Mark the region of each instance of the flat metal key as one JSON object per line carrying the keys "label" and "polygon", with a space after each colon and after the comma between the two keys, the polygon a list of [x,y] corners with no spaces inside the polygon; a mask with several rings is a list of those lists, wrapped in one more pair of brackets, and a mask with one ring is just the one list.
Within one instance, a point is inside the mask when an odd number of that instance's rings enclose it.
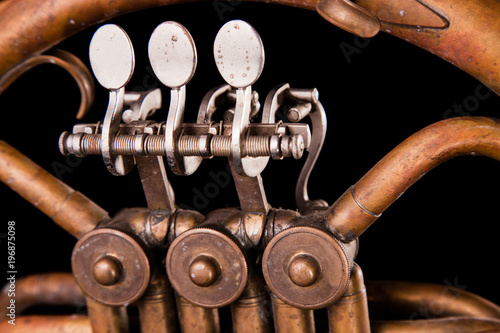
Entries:
{"label": "flat metal key", "polygon": [[238,173],[245,176],[254,177],[260,174],[266,166],[269,159],[265,157],[253,157],[243,156],[245,138],[250,121],[252,94],[251,85],[257,81],[261,74],[264,66],[265,56],[262,40],[256,30],[247,22],[240,20],[233,20],[225,24],[219,31],[215,39],[213,52],[217,67],[224,80],[236,90],[236,106],[233,121],[231,145],[231,151],[232,161]]}
{"label": "flat metal key", "polygon": [[89,55],[91,67],[99,83],[105,88],[109,90],[109,99],[108,106],[102,128],[101,139],[101,148],[104,161],[108,171],[115,175],[124,175],[130,172],[134,165],[134,158],[129,156],[116,155],[112,150],[112,145],[118,132],[122,116],[124,102],[125,86],[129,81],[134,71],[135,63],[135,58],[133,46],[130,39],[124,30],[118,26],[113,24],[108,24],[99,28],[95,33],[91,41],[89,48]]}
{"label": "flat metal key", "polygon": [[161,24],[155,29],[150,38],[148,49],[150,62],[154,72],[158,78],[163,84],[171,89],[170,107],[168,113],[165,131],[165,146],[167,159],[167,163],[174,173],[180,175],[190,175],[198,168],[202,160],[200,156],[190,156],[184,157],[179,154],[176,147],[178,141],[182,130],[182,126],[185,107],[186,91],[186,85],[191,79],[195,72],[197,64],[197,51],[193,40],[187,29],[177,22],[168,21]]}

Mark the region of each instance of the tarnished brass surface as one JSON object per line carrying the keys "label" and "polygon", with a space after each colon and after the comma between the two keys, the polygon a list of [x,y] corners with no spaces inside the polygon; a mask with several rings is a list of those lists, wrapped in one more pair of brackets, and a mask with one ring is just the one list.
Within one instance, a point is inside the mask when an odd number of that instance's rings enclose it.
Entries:
{"label": "tarnished brass surface", "polygon": [[356,3],[378,17],[381,23],[381,30],[391,34],[427,50],[453,64],[478,79],[498,94],[500,93],[500,72],[498,60],[500,56],[500,45],[498,41],[500,34],[500,23],[497,16],[500,11],[500,2],[496,0],[470,1],[456,0],[447,1],[443,0],[428,0],[424,1],[404,0],[355,0]]}
{"label": "tarnished brass surface", "polygon": [[416,133],[392,150],[369,171],[349,190],[331,206],[327,212],[327,226],[342,239],[347,241],[355,238],[362,234],[376,219],[387,208],[415,182],[436,166],[455,157],[467,155],[481,155],[500,160],[500,123],[496,119],[476,117],[464,117],[444,120],[429,126]]}
{"label": "tarnished brass surface", "polygon": [[357,264],[354,264],[351,274],[351,278],[347,288],[342,297],[336,302],[328,307],[329,328],[330,332],[347,333],[359,333],[370,332],[370,323],[368,307],[367,292],[363,278],[363,274],[360,268]]}
{"label": "tarnished brass surface", "polygon": [[273,323],[272,316],[272,307],[270,301],[263,279],[255,273],[250,275],[248,283],[241,296],[236,301],[231,304],[231,310],[233,330],[235,332],[241,333],[252,332],[272,332]]}
{"label": "tarnished brass surface", "polygon": [[369,281],[367,285],[368,301],[373,312],[379,316],[410,315],[414,313],[419,313],[421,308],[432,309],[439,309],[434,313],[440,317],[472,317],[496,319],[500,318],[500,307],[493,303],[473,293],[452,286],[432,284],[403,282],[404,281]]}
{"label": "tarnished brass surface", "polygon": [[87,296],[86,302],[89,320],[93,333],[127,333],[130,331],[129,320],[126,307],[122,306],[113,306],[102,304]]}
{"label": "tarnished brass surface", "polygon": [[219,318],[217,309],[204,308],[190,303],[183,298],[179,296],[176,297],[177,303],[177,307],[181,332],[192,333],[203,332],[212,333],[216,333],[220,332]]}
{"label": "tarnished brass surface", "polygon": [[0,180],[31,203],[64,229],[77,238],[81,237],[93,229],[101,222],[105,221],[109,218],[107,212],[80,193],[75,191],[61,181],[44,170],[29,159],[20,152],[3,141],[0,141]]}
{"label": "tarnished brass surface", "polygon": [[356,251],[356,244],[349,244],[345,246],[325,232],[315,228],[309,227],[296,226],[283,231],[273,238],[267,246],[262,258],[263,266],[263,273],[268,286],[275,295],[283,301],[295,307],[313,309],[321,308],[332,303],[342,296],[347,286]]}
{"label": "tarnished brass surface", "polygon": [[319,0],[316,9],[320,15],[328,21],[350,32],[362,37],[373,37],[380,31],[380,23],[377,17],[362,7],[348,0]]}
{"label": "tarnished brass surface", "polygon": [[175,304],[174,292],[166,275],[161,269],[161,267],[155,266],[153,269],[151,281],[144,295],[138,303],[141,332],[150,333],[174,333],[179,331],[179,328]]}
{"label": "tarnished brass surface", "polygon": [[86,294],[101,303],[115,306],[129,304],[139,299],[147,289],[150,278],[150,268],[149,259],[141,246],[135,239],[123,232],[113,229],[101,228],[93,231],[82,237],[75,246],[72,258],[72,265],[73,273],[77,281]]}
{"label": "tarnished brass surface", "polygon": [[220,307],[228,305],[237,299],[243,291],[248,279],[248,267],[247,260],[241,248],[231,237],[217,230],[199,227],[189,230],[174,240],[169,248],[166,261],[166,270],[175,290],[191,303],[207,307]]}
{"label": "tarnished brass surface", "polygon": [[[15,287],[15,302],[16,314],[22,314],[22,312],[32,306],[41,305],[67,305],[82,306],[85,302],[85,298],[83,293],[77,284],[73,276],[69,273],[45,273],[47,274],[32,275],[17,280]],[[0,296],[0,321],[8,319],[7,315],[9,311],[8,306],[10,305],[9,288],[4,288]]]}
{"label": "tarnished brass surface", "polygon": [[478,332],[489,333],[500,332],[500,321],[491,319],[471,318],[456,317],[454,318],[429,319],[415,322],[406,320],[400,321],[374,321],[371,325],[371,331],[374,333],[398,333],[402,332],[413,333],[421,332],[436,333],[440,333],[444,332],[449,333]]}
{"label": "tarnished brass surface", "polygon": [[273,308],[275,332],[279,332],[283,333],[287,332],[302,333],[314,333],[315,329],[313,311],[308,309],[302,309],[293,307],[285,303],[275,296],[271,294]]}
{"label": "tarnished brass surface", "polygon": [[16,319],[16,325],[9,324],[7,321],[0,322],[0,331],[4,333],[24,333],[28,332],[35,333],[43,333],[47,332],[56,333],[95,333],[99,331],[93,330],[92,329],[88,318],[83,315],[55,315],[51,316],[32,315],[28,316],[22,316]]}

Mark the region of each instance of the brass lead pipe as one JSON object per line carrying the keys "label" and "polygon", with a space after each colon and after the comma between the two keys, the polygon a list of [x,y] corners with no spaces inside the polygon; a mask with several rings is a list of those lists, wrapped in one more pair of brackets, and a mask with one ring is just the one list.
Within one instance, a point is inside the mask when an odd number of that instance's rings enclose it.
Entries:
{"label": "brass lead pipe", "polygon": [[450,317],[452,316],[485,318],[496,319],[500,318],[500,307],[493,303],[477,295],[455,287],[451,285],[445,285],[392,281],[370,281],[367,285],[368,299],[371,311],[378,317],[383,318],[384,315],[397,316],[411,316],[431,314],[438,317]]}
{"label": "brass lead pipe", "polygon": [[461,118],[452,118],[435,123],[423,129],[411,136],[391,151],[369,171],[353,186],[342,195],[326,212],[327,220],[327,226],[345,242],[352,240],[362,234],[380,215],[387,208],[415,182],[421,177],[438,165],[455,157],[466,155],[481,155],[500,160],[500,121],[496,119],[480,117],[463,117]]}
{"label": "brass lead pipe", "polygon": [[453,318],[444,318],[421,320],[381,321],[371,321],[371,327],[372,333],[399,333],[403,332],[408,333],[440,333],[444,332],[449,333],[479,332],[488,333],[500,332],[500,320],[480,318],[471,318],[455,317]]}
{"label": "brass lead pipe", "polygon": [[274,322],[275,332],[280,333],[315,333],[315,323],[313,314],[313,310],[295,308],[285,303],[273,294],[271,296],[273,307]]}
{"label": "brass lead pipe", "polygon": [[52,175],[43,169],[20,152],[5,142],[0,140],[0,180],[53,220],[53,221],[75,237],[79,238],[88,232],[92,230],[102,221],[109,218],[108,213],[82,194],[74,190]]}
{"label": "brass lead pipe", "polygon": [[29,316],[21,316],[15,319],[15,325],[8,323],[8,321],[4,321],[0,322],[0,332],[5,333],[48,333],[46,332],[55,333],[96,333],[92,331],[88,318],[82,315],[55,315],[47,316],[31,315]]}
{"label": "brass lead pipe", "polygon": [[6,320],[10,319],[7,315],[9,311],[10,300],[15,298],[15,311],[16,315],[20,315],[24,310],[32,306],[41,304],[46,305],[70,305],[79,306],[85,304],[85,297],[73,277],[70,273],[49,273],[47,274],[39,274],[17,279],[14,287],[15,297],[9,297],[9,283],[4,287],[0,296],[0,320]]}
{"label": "brass lead pipe", "polygon": [[365,286],[361,268],[356,264],[354,264],[351,274],[351,279],[343,296],[336,302],[328,307],[328,316],[330,332],[339,333],[370,333],[370,323],[368,309],[367,292]]}

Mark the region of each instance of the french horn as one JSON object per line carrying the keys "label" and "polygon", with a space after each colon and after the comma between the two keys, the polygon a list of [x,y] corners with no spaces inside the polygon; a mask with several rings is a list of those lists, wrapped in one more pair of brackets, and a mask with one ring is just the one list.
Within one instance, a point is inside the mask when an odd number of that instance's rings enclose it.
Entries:
{"label": "french horn", "polygon": [[500,2],[496,0],[356,0],[276,1],[261,3],[216,1],[195,3],[163,0],[124,1],[0,0],[0,104],[5,109],[0,146],[0,170],[3,226],[0,233],[5,278],[0,301],[0,332],[494,332],[500,329],[500,291],[495,282],[497,188],[500,184],[500,123],[495,117],[500,105]]}

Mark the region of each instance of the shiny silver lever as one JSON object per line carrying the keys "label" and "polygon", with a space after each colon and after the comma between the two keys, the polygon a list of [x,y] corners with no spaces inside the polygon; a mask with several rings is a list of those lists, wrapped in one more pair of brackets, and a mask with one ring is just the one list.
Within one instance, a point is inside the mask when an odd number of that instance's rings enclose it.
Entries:
{"label": "shiny silver lever", "polygon": [[102,127],[101,138],[101,148],[104,161],[107,168],[113,175],[124,175],[130,172],[134,165],[134,157],[118,155],[113,152],[112,146],[119,129],[123,110],[125,90],[125,86],[129,81],[133,74],[135,63],[135,59],[134,50],[130,39],[124,30],[117,26],[112,24],[108,24],[99,28],[95,33],[90,43],[89,52],[90,63],[95,76],[99,83],[105,88],[109,90],[109,99],[108,106]]}
{"label": "shiny silver lever", "polygon": [[243,155],[245,140],[250,120],[252,97],[251,85],[256,82],[262,73],[265,57],[262,40],[256,30],[246,22],[239,20],[227,22],[219,31],[214,42],[214,56],[218,70],[225,81],[236,89],[236,104],[232,130],[231,147],[231,155],[232,161],[238,173],[245,176],[254,177],[260,174],[266,166],[268,157],[251,157]]}
{"label": "shiny silver lever", "polygon": [[197,64],[197,51],[193,40],[187,29],[177,22],[168,21],[161,24],[155,29],[150,39],[148,49],[150,62],[157,77],[163,84],[171,89],[171,97],[165,131],[165,146],[167,159],[167,163],[174,173],[181,175],[189,175],[195,172],[203,158],[196,156],[181,156],[177,150],[177,143],[181,134],[182,129],[186,95],[186,85],[191,79],[194,74]]}

